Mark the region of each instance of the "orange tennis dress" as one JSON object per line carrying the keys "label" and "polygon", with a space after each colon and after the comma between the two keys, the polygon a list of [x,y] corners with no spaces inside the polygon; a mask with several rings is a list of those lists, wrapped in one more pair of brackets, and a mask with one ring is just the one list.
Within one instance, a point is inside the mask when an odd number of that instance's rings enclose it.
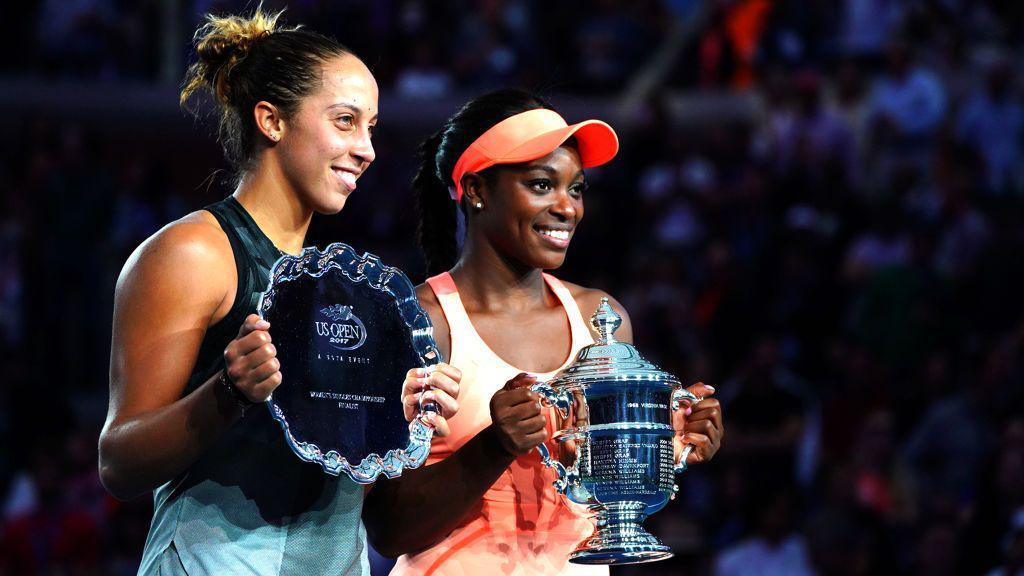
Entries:
{"label": "orange tennis dress", "polygon": [[[552,487],[556,474],[543,465],[535,450],[515,460],[483,496],[477,505],[448,537],[433,547],[418,553],[399,557],[391,575],[471,576],[524,575],[609,575],[608,567],[570,564],[567,559],[574,548],[594,531],[592,522],[570,509]],[[427,280],[437,298],[449,325],[451,340],[450,364],[462,370],[458,413],[449,420],[451,434],[444,438],[435,438],[426,465],[445,459],[491,423],[489,405],[492,395],[523,370],[510,365],[497,356],[476,332],[464,308],[452,277],[444,273]],[[571,362],[582,347],[593,343],[593,338],[571,293],[554,277],[544,274],[544,279],[564,307],[571,332],[571,352],[561,368],[550,373],[536,374],[539,381],[548,379]],[[554,418],[549,418],[549,434],[551,429]]]}

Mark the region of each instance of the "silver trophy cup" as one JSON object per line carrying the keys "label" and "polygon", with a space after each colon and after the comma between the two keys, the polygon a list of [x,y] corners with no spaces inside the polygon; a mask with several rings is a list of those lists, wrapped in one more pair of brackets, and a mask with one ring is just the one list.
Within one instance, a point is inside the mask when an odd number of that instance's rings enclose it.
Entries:
{"label": "silver trophy cup", "polygon": [[662,560],[672,556],[672,550],[641,526],[646,517],[662,509],[677,491],[676,475],[686,469],[685,461],[693,446],[685,446],[679,466],[674,463],[672,412],[679,409],[682,401],[698,402],[698,398],[683,388],[679,380],[643,359],[632,345],[614,340],[614,334],[622,321],[604,298],[590,322],[600,336],[597,342],[582,349],[573,363],[550,381],[537,384],[532,389],[559,412],[561,423],[553,438],[558,448],[554,456],[545,443],[537,447],[545,464],[558,472],[554,488],[571,502],[583,506],[596,523],[595,533],[582,542],[570,556],[570,562],[582,564],[628,564]]}

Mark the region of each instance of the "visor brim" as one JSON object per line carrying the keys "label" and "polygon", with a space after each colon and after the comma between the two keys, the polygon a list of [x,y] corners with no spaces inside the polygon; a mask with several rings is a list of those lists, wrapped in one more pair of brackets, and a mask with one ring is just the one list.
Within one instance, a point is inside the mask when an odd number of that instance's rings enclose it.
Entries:
{"label": "visor brim", "polygon": [[548,155],[570,138],[575,137],[583,169],[599,166],[611,160],[617,154],[619,146],[617,135],[609,125],[599,120],[588,120],[538,135],[527,140],[501,157],[494,160],[494,164],[511,164],[531,161]]}

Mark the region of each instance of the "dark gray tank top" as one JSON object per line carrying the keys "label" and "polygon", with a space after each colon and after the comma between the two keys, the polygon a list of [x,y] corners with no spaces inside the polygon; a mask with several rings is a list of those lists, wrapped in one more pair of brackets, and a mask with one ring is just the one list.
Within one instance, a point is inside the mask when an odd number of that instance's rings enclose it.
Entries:
{"label": "dark gray tank top", "polygon": [[[326,475],[319,466],[303,462],[288,448],[282,431],[264,406],[254,406],[183,474],[154,491],[154,515],[138,574],[249,574],[270,575],[369,574],[365,531],[361,518],[364,487],[346,479]],[[238,287],[232,308],[224,318],[207,330],[184,395],[190,393],[223,367],[223,350],[235,337],[246,315],[255,312],[259,296],[267,287],[270,268],[281,254],[233,196],[206,208],[217,219],[231,243],[238,276]]]}

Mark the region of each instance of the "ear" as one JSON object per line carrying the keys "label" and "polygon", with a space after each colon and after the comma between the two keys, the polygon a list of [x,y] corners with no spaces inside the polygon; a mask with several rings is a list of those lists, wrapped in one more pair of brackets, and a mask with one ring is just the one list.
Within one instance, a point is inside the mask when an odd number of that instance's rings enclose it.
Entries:
{"label": "ear", "polygon": [[264,137],[273,142],[278,142],[283,138],[285,127],[284,118],[277,107],[265,101],[259,101],[254,108],[254,119],[258,130]]}
{"label": "ear", "polygon": [[484,195],[485,183],[483,177],[476,173],[467,173],[462,176],[463,201],[466,202],[470,211],[479,211],[484,204]]}

